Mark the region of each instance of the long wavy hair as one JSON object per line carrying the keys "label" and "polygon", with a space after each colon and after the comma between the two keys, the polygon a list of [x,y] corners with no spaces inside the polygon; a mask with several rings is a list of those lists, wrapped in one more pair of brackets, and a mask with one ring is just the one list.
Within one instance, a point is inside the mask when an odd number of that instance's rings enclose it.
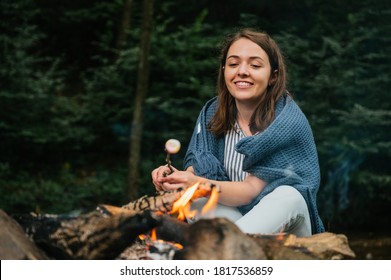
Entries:
{"label": "long wavy hair", "polygon": [[217,86],[218,102],[217,111],[209,124],[209,129],[216,135],[220,136],[225,135],[228,131],[234,127],[237,115],[237,110],[235,100],[229,92],[225,82],[224,71],[224,67],[226,63],[227,54],[231,45],[236,41],[242,38],[248,39],[260,46],[266,53],[269,59],[271,66],[271,75],[275,75],[275,79],[273,83],[267,87],[266,93],[261,97],[251,118],[249,126],[252,133],[262,131],[267,128],[274,119],[275,115],[275,105],[279,98],[285,94],[289,94],[286,89],[286,69],[283,57],[279,47],[271,37],[265,33],[246,28],[242,29],[235,33],[228,35],[222,46],[220,56],[220,66],[218,72]]}

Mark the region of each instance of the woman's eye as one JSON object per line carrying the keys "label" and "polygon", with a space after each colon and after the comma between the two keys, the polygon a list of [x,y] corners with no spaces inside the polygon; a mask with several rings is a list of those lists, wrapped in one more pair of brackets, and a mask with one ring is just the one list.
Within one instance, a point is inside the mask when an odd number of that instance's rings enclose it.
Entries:
{"label": "woman's eye", "polygon": [[238,65],[237,63],[229,63],[230,68],[231,67],[234,67]]}
{"label": "woman's eye", "polygon": [[250,65],[254,68],[259,68],[262,66],[260,65],[254,64]]}

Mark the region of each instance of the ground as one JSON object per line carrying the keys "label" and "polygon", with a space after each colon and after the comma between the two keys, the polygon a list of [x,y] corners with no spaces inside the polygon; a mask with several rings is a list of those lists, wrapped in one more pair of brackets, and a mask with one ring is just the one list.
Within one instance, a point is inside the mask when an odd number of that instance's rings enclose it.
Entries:
{"label": "ground", "polygon": [[351,248],[356,254],[356,259],[360,259],[363,260],[367,259],[380,260],[391,260],[391,234],[388,232],[379,231],[375,232],[365,231],[350,231],[346,232],[341,232],[348,237],[349,244]]}

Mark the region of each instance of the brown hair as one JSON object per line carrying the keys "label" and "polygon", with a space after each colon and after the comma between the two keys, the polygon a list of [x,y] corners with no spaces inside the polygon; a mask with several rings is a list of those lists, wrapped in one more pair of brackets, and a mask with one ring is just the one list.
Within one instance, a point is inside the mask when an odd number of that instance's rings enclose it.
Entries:
{"label": "brown hair", "polygon": [[276,103],[282,95],[289,94],[286,90],[286,71],[283,57],[279,48],[273,39],[267,34],[263,32],[258,32],[248,28],[242,29],[235,33],[228,35],[221,48],[220,67],[219,67],[217,84],[218,104],[217,111],[209,124],[209,129],[215,134],[219,136],[223,135],[233,128],[235,123],[237,111],[235,103],[235,100],[229,92],[225,83],[224,70],[224,66],[226,62],[227,54],[230,47],[234,42],[242,38],[248,39],[260,46],[267,53],[271,67],[271,76],[275,72],[276,79],[267,89],[267,90],[259,102],[251,118],[250,125],[250,130],[254,133],[264,130],[273,120],[275,115],[274,108]]}

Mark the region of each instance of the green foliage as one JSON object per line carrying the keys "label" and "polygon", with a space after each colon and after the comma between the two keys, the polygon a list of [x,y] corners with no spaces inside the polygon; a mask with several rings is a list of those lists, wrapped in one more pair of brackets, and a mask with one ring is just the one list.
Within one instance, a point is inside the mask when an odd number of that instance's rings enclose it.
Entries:
{"label": "green foliage", "polygon": [[44,175],[40,174],[34,178],[29,174],[23,171],[19,172],[11,172],[8,166],[3,164],[0,168],[0,207],[12,213],[27,213],[31,212],[56,213],[63,213],[75,210],[90,211],[94,209],[98,204],[103,203],[114,204],[127,202],[124,198],[124,183],[126,180],[126,168],[114,170],[103,170],[91,172],[80,170],[75,174],[70,163],[65,163],[56,175],[51,174],[48,178]]}
{"label": "green foliage", "polygon": [[[145,126],[145,134],[147,138],[152,140],[161,139],[161,147],[163,147],[165,139],[176,138],[186,145],[192,132],[197,116],[204,102],[215,95],[215,85],[218,53],[217,52],[218,37],[209,35],[214,31],[211,26],[203,22],[208,12],[204,9],[194,23],[188,26],[179,26],[176,32],[167,32],[163,24],[158,26],[152,43],[151,76],[150,95],[146,99]],[[211,55],[205,56],[206,53]]]}
{"label": "green foliage", "polygon": [[75,157],[83,150],[93,149],[94,145],[99,137],[89,119],[94,112],[89,104],[83,103],[83,97],[76,95],[68,96],[63,91],[63,78],[66,73],[58,70],[59,57],[51,58],[41,53],[39,48],[46,36],[39,29],[35,22],[40,9],[29,1],[1,1],[0,8],[5,17],[0,24],[1,55],[0,78],[2,85],[0,92],[0,103],[2,107],[0,114],[0,124],[2,139],[0,150],[0,164],[2,168],[0,176],[0,207],[10,211],[31,211],[35,208],[50,211],[63,211],[89,205],[107,196],[121,198],[118,193],[117,182],[107,183],[111,176],[115,179],[115,175],[105,171],[80,181],[77,171],[57,172],[68,159],[77,164],[87,160]]}
{"label": "green foliage", "polygon": [[[352,223],[361,224],[356,221],[362,214],[352,205],[375,205],[368,202],[365,193],[356,190],[362,188],[361,173],[371,175],[366,177],[366,190],[380,191],[384,194],[388,174],[387,163],[390,159],[390,144],[389,132],[391,111],[388,92],[390,85],[389,71],[390,59],[390,24],[386,19],[391,13],[390,7],[381,7],[380,2],[376,5],[371,1],[362,1],[349,8],[337,1],[332,25],[327,15],[321,12],[314,14],[314,27],[304,36],[300,36],[299,30],[293,28],[277,37],[285,52],[288,63],[290,86],[308,117],[313,128],[318,147],[323,176],[322,185],[318,200],[324,219],[341,224]],[[387,201],[379,195],[371,201],[381,204]],[[350,215],[340,216],[342,212]],[[351,215],[352,211],[359,216]],[[374,162],[374,157],[380,160]]]}
{"label": "green foliage", "polygon": [[[80,145],[75,149],[80,148],[83,144],[90,143],[94,136],[89,133],[89,128],[82,125],[84,113],[83,108],[79,106],[77,98],[68,98],[62,94],[62,84],[61,74],[56,68],[58,59],[42,56],[37,49],[44,36],[33,23],[34,15],[39,11],[37,7],[28,7],[29,1],[20,1],[21,7],[2,1],[3,9],[13,19],[20,19],[20,23],[13,28],[13,22],[2,21],[2,29],[7,30],[13,29],[13,33],[2,33],[1,37],[2,45],[0,72],[0,78],[4,83],[0,91],[0,101],[2,108],[0,115],[0,126],[2,130],[2,144],[0,151],[3,161],[14,161],[19,163],[36,164],[31,161],[44,156],[48,152],[53,152],[60,145],[65,145],[76,140]],[[19,9],[33,12],[20,13]],[[14,152],[19,148],[19,153]],[[51,150],[55,145],[55,149]]]}

